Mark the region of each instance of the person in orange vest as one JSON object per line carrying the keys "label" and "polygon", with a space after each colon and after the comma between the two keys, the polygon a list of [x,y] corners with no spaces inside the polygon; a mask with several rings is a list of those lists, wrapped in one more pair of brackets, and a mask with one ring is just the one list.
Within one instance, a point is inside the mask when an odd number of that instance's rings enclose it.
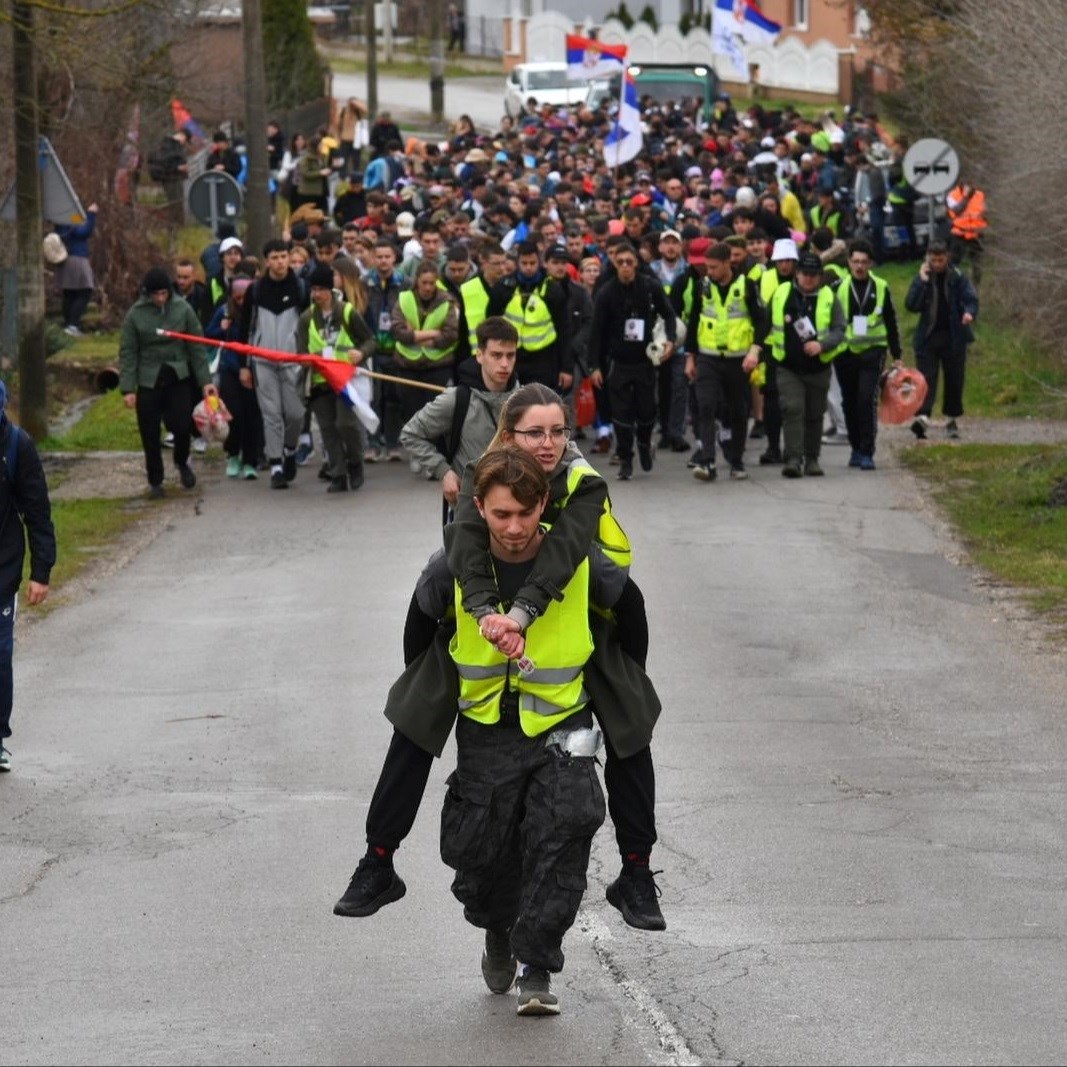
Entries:
{"label": "person in orange vest", "polygon": [[960,182],[947,196],[946,205],[951,225],[949,248],[952,263],[957,267],[961,265],[965,257],[970,257],[973,286],[977,289],[981,280],[983,247],[982,237],[987,226],[985,194],[969,182]]}

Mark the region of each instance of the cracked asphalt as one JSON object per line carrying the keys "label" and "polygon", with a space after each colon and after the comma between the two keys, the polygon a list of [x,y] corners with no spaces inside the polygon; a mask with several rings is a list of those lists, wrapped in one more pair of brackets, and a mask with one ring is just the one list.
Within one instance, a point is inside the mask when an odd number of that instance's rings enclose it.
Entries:
{"label": "cracked asphalt", "polygon": [[3,948],[3,1062],[588,1064],[807,1063],[1052,1063],[1064,1060],[1067,698],[1064,651],[1041,636],[1015,602],[964,565],[911,478],[888,462],[875,475],[846,470],[844,449],[825,450],[826,479],[791,482],[753,465],[750,483],[696,483],[679,456],[662,455],[653,474],[611,486],[617,513],[631,535],[654,638],[649,666],[666,705],[655,742],[660,842],[654,854],[669,929],[660,935],[630,931],[602,896],[619,863],[609,825],[596,838],[584,911],[567,940],[560,1019],[517,1020],[512,999],[486,993],[479,972],[480,936],[464,922],[437,853],[437,817],[453,752],[437,763],[414,835],[396,857],[408,896],[367,921],[330,914],[362,850],[363,819],[389,735],[380,707],[401,662],[400,635],[412,584],[439,535],[439,490],[397,465],[372,467],[359,494],[327,497],[309,466],[289,492],[217,480],[173,510],[168,527],[122,570],[24,634],[16,654],[15,772],[0,779],[0,944]]}

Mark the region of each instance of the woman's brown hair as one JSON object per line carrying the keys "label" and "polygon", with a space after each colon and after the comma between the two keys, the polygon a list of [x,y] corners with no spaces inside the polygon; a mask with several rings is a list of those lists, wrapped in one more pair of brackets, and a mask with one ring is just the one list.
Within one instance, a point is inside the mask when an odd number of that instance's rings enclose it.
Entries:
{"label": "woman's brown hair", "polygon": [[509,447],[509,443],[503,440],[504,433],[513,434],[518,423],[530,408],[535,406],[552,405],[560,407],[565,423],[567,415],[566,409],[560,396],[552,389],[540,383],[530,383],[519,388],[509,396],[501,411],[496,432],[486,451]]}

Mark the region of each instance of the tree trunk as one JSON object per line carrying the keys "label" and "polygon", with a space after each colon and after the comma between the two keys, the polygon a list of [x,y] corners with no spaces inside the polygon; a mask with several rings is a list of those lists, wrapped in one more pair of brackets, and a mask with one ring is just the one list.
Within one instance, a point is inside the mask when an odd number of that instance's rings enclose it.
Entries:
{"label": "tree trunk", "polygon": [[246,245],[256,257],[261,255],[263,246],[271,235],[271,218],[269,189],[269,163],[266,136],[266,84],[264,60],[261,5],[259,0],[242,0],[242,24],[245,66],[245,139],[248,164],[245,203],[247,228]]}
{"label": "tree trunk", "polygon": [[14,89],[13,96],[16,155],[17,271],[19,298],[19,422],[33,438],[40,440],[48,435],[45,327],[45,303],[44,280],[41,264],[42,228],[42,199],[38,159],[38,112],[34,35],[34,6],[21,0],[12,0]]}
{"label": "tree trunk", "polygon": [[444,122],[444,42],[442,36],[442,0],[429,0],[430,72],[430,98],[432,122],[439,127]]}
{"label": "tree trunk", "polygon": [[364,0],[365,8],[366,66],[368,123],[373,123],[377,117],[378,110],[377,36],[375,26],[374,11],[375,7],[374,0]]}

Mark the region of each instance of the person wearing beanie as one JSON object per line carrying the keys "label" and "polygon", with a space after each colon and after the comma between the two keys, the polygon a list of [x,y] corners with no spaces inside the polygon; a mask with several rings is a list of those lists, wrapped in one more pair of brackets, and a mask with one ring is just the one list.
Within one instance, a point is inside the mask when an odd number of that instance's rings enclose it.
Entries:
{"label": "person wearing beanie", "polygon": [[[355,293],[362,306],[343,302],[340,293],[334,291],[334,271],[326,264],[318,263],[309,276],[310,306],[300,317],[297,328],[297,351],[358,365],[372,356],[376,347],[374,337],[364,317],[366,298],[362,285],[357,285]],[[364,445],[360,422],[354,410],[346,404],[317,371],[312,369],[308,379],[308,407],[319,423],[324,453],[327,458],[328,494],[360,489],[364,481],[363,455]]]}
{"label": "person wearing beanie", "polygon": [[157,499],[163,496],[164,469],[160,431],[161,421],[174,438],[173,458],[183,488],[192,489],[197,481],[189,463],[194,388],[205,397],[218,394],[211,380],[206,346],[159,335],[160,329],[200,336],[202,329],[196,313],[186,301],[175,294],[170,274],[161,267],[153,267],[143,277],[140,296],[125,317],[120,334],[120,390],[124,395],[127,408],[135,409],[145,457],[150,498]]}
{"label": "person wearing beanie", "polygon": [[40,605],[48,595],[51,571],[56,561],[56,542],[45,475],[33,440],[10,420],[6,413],[7,389],[0,380],[0,455],[4,475],[0,482],[0,508],[7,518],[0,526],[0,772],[9,772],[12,766],[11,755],[4,744],[11,735],[10,723],[13,706],[13,633],[17,607],[17,595],[23,576],[27,537],[31,558],[27,599],[31,606]]}

